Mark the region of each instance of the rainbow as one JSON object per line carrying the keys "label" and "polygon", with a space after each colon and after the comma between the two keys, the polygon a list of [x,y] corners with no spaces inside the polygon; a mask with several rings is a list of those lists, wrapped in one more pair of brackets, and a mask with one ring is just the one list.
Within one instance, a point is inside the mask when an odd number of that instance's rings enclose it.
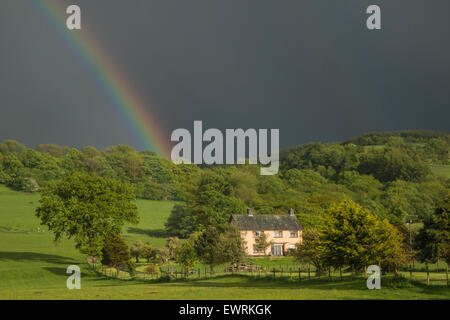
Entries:
{"label": "rainbow", "polygon": [[99,87],[111,102],[111,106],[117,111],[137,140],[141,148],[154,151],[161,156],[169,158],[169,142],[157,119],[156,113],[139,95],[127,79],[126,75],[113,60],[110,54],[104,50],[92,33],[86,26],[85,22],[82,18],[82,30],[68,30],[66,26],[66,7],[59,0],[33,0],[29,2],[41,14],[64,43],[86,69],[92,79]]}

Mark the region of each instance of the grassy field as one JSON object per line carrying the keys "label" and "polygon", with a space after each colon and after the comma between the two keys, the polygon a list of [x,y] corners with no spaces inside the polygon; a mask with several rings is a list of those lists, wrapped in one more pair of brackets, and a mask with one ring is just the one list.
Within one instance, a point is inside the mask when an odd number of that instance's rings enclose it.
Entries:
{"label": "grassy field", "polygon": [[445,177],[445,178],[450,179],[450,165],[431,165],[431,170],[434,174]]}
{"label": "grassy field", "polygon": [[[445,274],[432,275],[433,286],[428,287],[424,285],[425,273],[414,273],[414,282],[394,287],[382,278],[382,290],[367,290],[364,278],[345,277],[339,282],[334,272],[332,282],[325,277],[299,281],[295,278],[283,277],[272,278],[241,275],[222,275],[207,279],[198,279],[192,276],[190,280],[177,280],[165,283],[153,281],[144,282],[135,280],[127,281],[107,278],[91,269],[84,261],[85,257],[76,250],[72,241],[64,240],[57,245],[53,244],[53,235],[41,227],[33,214],[39,200],[39,195],[17,192],[0,185],[0,299],[450,299],[450,291],[443,283]],[[141,221],[137,226],[127,226],[124,231],[126,242],[131,243],[138,239],[151,243],[159,247],[165,244],[164,223],[174,203],[163,201],[147,201],[139,200],[138,204]],[[82,274],[81,290],[67,290],[66,285],[66,267],[73,264],[80,265]],[[291,258],[271,259],[252,259],[255,264],[265,265],[270,268],[292,264]]]}
{"label": "grassy field", "polygon": [[[68,265],[75,264],[83,264],[85,259],[74,247],[73,240],[64,240],[55,245],[53,241],[53,235],[44,228],[40,227],[38,219],[34,215],[34,211],[39,202],[39,194],[29,194],[13,191],[0,184],[0,298],[6,289],[11,291],[41,288],[57,288],[65,285],[66,276],[65,271]],[[149,242],[158,247],[162,247],[166,240],[162,232],[166,220],[174,203],[167,201],[151,201],[137,200],[140,216],[140,224],[133,226],[124,227],[124,238],[129,244],[138,239]]]}

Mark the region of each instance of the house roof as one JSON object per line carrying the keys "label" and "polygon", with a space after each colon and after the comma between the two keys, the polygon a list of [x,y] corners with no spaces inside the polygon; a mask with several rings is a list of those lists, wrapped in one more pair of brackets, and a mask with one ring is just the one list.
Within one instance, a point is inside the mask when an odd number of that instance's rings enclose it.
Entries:
{"label": "house roof", "polygon": [[240,230],[250,230],[254,231],[271,230],[303,230],[303,228],[295,216],[283,215],[259,215],[257,214],[252,216],[248,215],[232,215],[230,221],[235,222]]}

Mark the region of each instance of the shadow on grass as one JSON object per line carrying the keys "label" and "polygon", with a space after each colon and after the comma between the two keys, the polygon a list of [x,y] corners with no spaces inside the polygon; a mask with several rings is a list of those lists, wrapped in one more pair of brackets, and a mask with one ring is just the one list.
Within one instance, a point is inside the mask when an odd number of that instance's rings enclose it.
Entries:
{"label": "shadow on grass", "polygon": [[159,284],[182,287],[189,286],[194,287],[236,288],[280,289],[291,289],[295,290],[302,289],[316,289],[321,290],[326,289],[349,290],[367,290],[365,278],[344,277],[343,281],[335,280],[329,280],[324,278],[320,279],[303,280],[299,282],[298,279],[282,278],[274,278],[269,276],[265,277],[259,277],[243,275],[218,275],[211,278],[205,279],[206,278],[196,279],[194,275],[190,278],[174,279],[170,281],[152,280],[146,280],[138,279],[125,281],[153,284]]}
{"label": "shadow on grass", "polygon": [[60,276],[68,276],[70,275],[66,273],[66,267],[43,267],[42,269],[49,271],[54,274]]}
{"label": "shadow on grass", "polygon": [[26,261],[30,262],[37,261],[42,261],[50,263],[61,264],[66,264],[66,265],[78,263],[80,262],[72,259],[72,258],[56,255],[45,254],[41,253],[27,252],[0,252],[0,261],[8,260],[19,261]]}
{"label": "shadow on grass", "polygon": [[137,234],[141,234],[146,235],[151,237],[162,238],[166,238],[170,236],[165,230],[161,229],[141,229],[139,228],[132,227],[128,228],[128,233]]}
{"label": "shadow on grass", "polygon": [[[321,290],[337,290],[344,291],[348,290],[355,291],[367,291],[366,280],[364,277],[344,276],[342,281],[338,279],[334,279],[330,280],[326,278],[319,279],[315,278],[309,280],[307,279],[302,280],[285,278],[261,277],[242,275],[219,275],[209,279],[195,279],[193,278],[173,280],[165,283],[171,286],[189,286],[201,288],[213,287],[230,288],[272,289],[292,289],[296,290],[300,289]],[[419,282],[413,281],[405,287],[393,287],[386,284],[383,288],[390,289],[411,289],[415,288],[424,293],[433,294],[441,294],[448,293],[448,288],[445,286],[428,286]]]}

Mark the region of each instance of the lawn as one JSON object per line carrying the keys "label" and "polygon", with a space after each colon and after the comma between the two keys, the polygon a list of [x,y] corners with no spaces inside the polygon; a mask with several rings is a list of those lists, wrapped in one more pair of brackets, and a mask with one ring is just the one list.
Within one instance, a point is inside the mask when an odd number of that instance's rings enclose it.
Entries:
{"label": "lawn", "polygon": [[261,278],[239,275],[221,276],[209,279],[184,281],[180,280],[166,283],[159,283],[153,282],[145,283],[133,281],[108,280],[86,271],[82,280],[81,290],[68,290],[64,288],[48,288],[0,291],[0,299],[167,299],[179,300],[188,299],[246,299],[253,300],[276,299],[450,299],[450,290],[443,286],[435,286],[427,287],[421,283],[398,288],[383,287],[383,279],[380,290],[367,290],[364,278],[352,278],[341,281],[331,281],[320,279],[299,282],[285,278],[279,279]]}
{"label": "lawn", "polygon": [[[355,278],[347,275],[340,282],[335,271],[332,275],[334,280],[330,281],[326,277],[306,279],[306,274],[302,275],[302,282],[297,281],[296,275],[272,278],[269,273],[267,277],[243,275],[220,275],[206,279],[192,276],[187,280],[178,280],[166,282],[108,279],[92,270],[84,261],[85,257],[76,250],[71,240],[64,240],[57,245],[53,244],[53,235],[41,227],[34,215],[34,211],[39,202],[39,195],[17,192],[0,185],[0,299],[259,299],[450,299],[450,291],[444,284],[445,274],[432,274],[433,286],[429,287],[424,286],[425,273],[415,273],[413,283],[400,287],[384,286],[382,277],[382,290],[367,290],[364,278]],[[129,244],[138,239],[149,242],[160,248],[165,243],[164,224],[174,203],[166,201],[148,201],[141,200],[137,202],[141,219],[138,225],[124,227],[124,237]],[[81,290],[67,290],[66,285],[66,267],[73,264],[79,265],[81,269]],[[276,259],[265,258],[250,260],[256,264],[263,265],[270,269],[282,266],[293,267],[294,263],[291,258],[282,258]],[[207,268],[198,264],[197,268]],[[406,277],[410,274],[403,272]]]}

